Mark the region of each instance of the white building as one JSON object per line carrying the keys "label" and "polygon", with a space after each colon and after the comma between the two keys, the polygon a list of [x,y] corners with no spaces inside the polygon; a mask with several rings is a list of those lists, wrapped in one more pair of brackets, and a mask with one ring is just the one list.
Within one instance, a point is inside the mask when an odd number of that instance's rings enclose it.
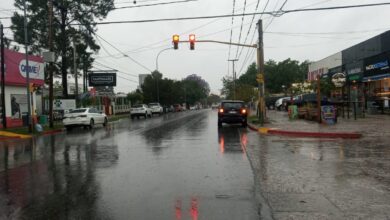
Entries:
{"label": "white building", "polygon": [[320,78],[323,74],[327,74],[329,69],[330,69],[341,66],[342,64],[342,54],[343,53],[339,52],[337,53],[332,55],[318,61],[309,64],[308,71],[308,81],[312,81],[317,79],[318,75]]}

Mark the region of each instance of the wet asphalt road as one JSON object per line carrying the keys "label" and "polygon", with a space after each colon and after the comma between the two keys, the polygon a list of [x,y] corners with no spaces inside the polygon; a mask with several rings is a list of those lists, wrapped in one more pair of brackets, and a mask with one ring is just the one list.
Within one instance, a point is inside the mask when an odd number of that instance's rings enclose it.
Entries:
{"label": "wet asphalt road", "polygon": [[254,182],[251,167],[246,154],[247,130],[236,126],[226,127],[218,130],[216,112],[209,110],[171,114],[146,120],[141,119],[132,121],[127,119],[112,124],[106,128],[97,128],[93,131],[76,129],[69,133],[40,137],[34,140],[0,142],[0,219],[157,219],[259,219],[254,193]]}

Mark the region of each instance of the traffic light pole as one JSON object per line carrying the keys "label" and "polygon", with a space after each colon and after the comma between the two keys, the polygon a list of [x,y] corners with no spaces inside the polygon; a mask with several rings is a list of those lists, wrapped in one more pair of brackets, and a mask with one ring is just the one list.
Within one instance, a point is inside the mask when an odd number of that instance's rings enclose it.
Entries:
{"label": "traffic light pole", "polygon": [[[250,45],[238,43],[234,43],[221,41],[209,40],[197,40],[194,42],[199,43],[215,43],[229,45],[245,47],[256,48],[257,50],[257,57],[258,73],[256,79],[258,83],[259,90],[258,109],[258,115],[260,122],[261,125],[263,125],[266,117],[265,100],[264,96],[265,96],[264,70],[264,50],[263,39],[262,20],[259,20],[257,24],[258,28],[259,39],[259,43],[257,44]],[[187,43],[191,41],[179,41],[179,39],[178,38],[176,43]]]}

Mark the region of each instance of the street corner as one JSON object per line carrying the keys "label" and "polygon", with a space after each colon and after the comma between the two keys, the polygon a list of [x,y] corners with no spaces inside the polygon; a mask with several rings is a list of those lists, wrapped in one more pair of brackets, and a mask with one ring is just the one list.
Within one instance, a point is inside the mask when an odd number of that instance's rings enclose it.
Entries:
{"label": "street corner", "polygon": [[27,139],[32,138],[32,135],[28,135],[15,133],[6,131],[0,131],[0,139],[4,140],[9,139]]}

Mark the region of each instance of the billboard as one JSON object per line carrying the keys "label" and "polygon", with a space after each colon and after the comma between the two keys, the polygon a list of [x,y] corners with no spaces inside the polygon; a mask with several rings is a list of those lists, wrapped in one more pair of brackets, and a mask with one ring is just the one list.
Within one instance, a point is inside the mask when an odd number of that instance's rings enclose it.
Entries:
{"label": "billboard", "polygon": [[7,49],[4,50],[5,58],[5,84],[7,85],[26,86],[26,77],[27,69],[29,72],[30,82],[39,85],[44,85],[44,63],[42,57],[36,56],[28,56],[29,62],[28,67],[26,64],[25,54],[17,52]]}
{"label": "billboard", "polygon": [[93,72],[95,73],[89,73],[88,77],[89,85],[90,86],[98,87],[99,86],[116,86],[116,73],[109,73],[107,72],[103,73],[99,73]]}

